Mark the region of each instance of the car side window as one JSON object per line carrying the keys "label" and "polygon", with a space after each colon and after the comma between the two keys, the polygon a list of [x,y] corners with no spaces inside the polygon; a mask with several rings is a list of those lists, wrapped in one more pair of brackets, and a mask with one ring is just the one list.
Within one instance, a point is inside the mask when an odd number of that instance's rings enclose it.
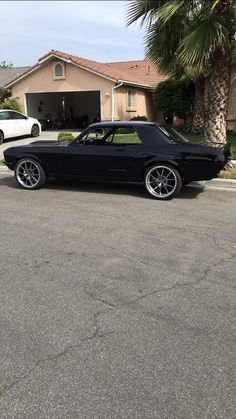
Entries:
{"label": "car side window", "polygon": [[78,138],[77,141],[78,144],[89,145],[96,145],[105,144],[105,139],[111,130],[111,128],[106,128],[92,128],[85,132],[84,135]]}
{"label": "car side window", "polygon": [[5,112],[0,112],[0,120],[9,120],[10,119],[9,112],[7,111],[3,111]]}
{"label": "car side window", "polygon": [[10,119],[25,119],[25,116],[16,112],[12,111],[9,112],[10,116]]}
{"label": "car side window", "polygon": [[134,128],[130,127],[120,127],[115,129],[111,135],[110,141],[109,142],[114,145],[124,145],[141,144],[142,142],[139,136]]}

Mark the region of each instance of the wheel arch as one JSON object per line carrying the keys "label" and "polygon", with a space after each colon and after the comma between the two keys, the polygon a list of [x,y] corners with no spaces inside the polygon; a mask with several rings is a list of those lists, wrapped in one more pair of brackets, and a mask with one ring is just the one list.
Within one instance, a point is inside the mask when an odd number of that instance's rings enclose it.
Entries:
{"label": "wheel arch", "polygon": [[3,141],[5,139],[5,135],[3,130],[1,128],[0,130],[0,134],[1,132],[3,136]]}
{"label": "wheel arch", "polygon": [[19,161],[23,159],[27,159],[27,158],[35,160],[35,161],[41,165],[45,173],[47,174],[47,172],[42,161],[39,156],[29,153],[26,154],[17,156],[16,160],[15,161],[15,165],[14,169],[15,168]]}
{"label": "wheel arch", "polygon": [[175,169],[177,170],[183,180],[183,175],[181,170],[177,162],[172,160],[154,159],[150,161],[144,166],[142,174],[142,180],[144,180],[144,176],[147,170],[153,166],[158,165],[166,165],[171,166]]}

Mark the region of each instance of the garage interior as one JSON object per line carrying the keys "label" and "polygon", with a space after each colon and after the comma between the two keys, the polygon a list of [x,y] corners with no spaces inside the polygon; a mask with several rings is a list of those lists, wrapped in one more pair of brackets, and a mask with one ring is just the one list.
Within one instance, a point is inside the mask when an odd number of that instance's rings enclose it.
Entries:
{"label": "garage interior", "polygon": [[26,94],[27,115],[37,119],[40,121],[43,130],[56,129],[54,130],[67,129],[76,129],[84,128],[91,123],[101,121],[100,98],[100,91],[80,91],[78,92],[60,92],[38,93],[30,93]]}

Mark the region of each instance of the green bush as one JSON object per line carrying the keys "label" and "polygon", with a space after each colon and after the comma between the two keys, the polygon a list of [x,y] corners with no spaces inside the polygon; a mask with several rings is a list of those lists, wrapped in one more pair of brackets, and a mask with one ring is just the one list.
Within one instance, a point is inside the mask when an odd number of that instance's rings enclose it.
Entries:
{"label": "green bush", "polygon": [[6,99],[10,97],[11,97],[11,93],[10,90],[3,88],[5,87],[0,87],[0,103],[1,105],[4,101]]}
{"label": "green bush", "polygon": [[0,102],[0,108],[3,109],[11,109],[20,112],[22,112],[22,110],[21,106],[18,101],[15,97],[9,97],[5,99],[4,100],[1,104]]}
{"label": "green bush", "polygon": [[130,121],[148,121],[147,117],[145,116],[138,116],[140,115],[136,116],[130,119]]}
{"label": "green bush", "polygon": [[160,82],[157,86],[155,91],[153,95],[153,99],[155,107],[163,112],[164,117],[170,121],[174,122],[173,121],[174,116],[177,116],[178,118],[186,120],[188,115],[190,115],[193,106],[194,96],[194,85],[193,81],[187,78],[183,78],[178,80],[170,79]]}
{"label": "green bush", "polygon": [[63,141],[61,142],[65,141],[68,142],[74,140],[75,138],[73,134],[69,132],[62,132],[58,134],[58,141]]}

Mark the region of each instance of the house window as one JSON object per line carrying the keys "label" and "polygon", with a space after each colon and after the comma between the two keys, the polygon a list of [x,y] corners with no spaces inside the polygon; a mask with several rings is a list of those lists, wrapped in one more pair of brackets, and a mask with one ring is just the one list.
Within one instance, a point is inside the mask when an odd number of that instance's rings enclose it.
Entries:
{"label": "house window", "polygon": [[54,79],[63,79],[65,78],[65,74],[64,63],[60,63],[62,62],[58,63],[54,63],[53,68],[53,75]]}
{"label": "house window", "polygon": [[134,90],[128,90],[127,94],[128,96],[128,110],[135,111],[136,109],[136,91]]}

